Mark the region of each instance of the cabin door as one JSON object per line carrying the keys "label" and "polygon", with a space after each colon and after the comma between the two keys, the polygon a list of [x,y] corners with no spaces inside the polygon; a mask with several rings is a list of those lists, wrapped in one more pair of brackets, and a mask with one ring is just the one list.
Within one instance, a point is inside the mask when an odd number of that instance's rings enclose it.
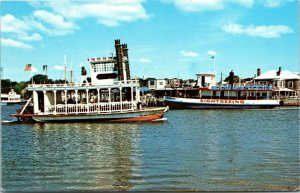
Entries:
{"label": "cabin door", "polygon": [[39,109],[41,112],[45,112],[44,109],[45,111],[44,102],[44,96],[43,92],[37,92],[38,96],[38,103]]}
{"label": "cabin door", "polygon": [[241,97],[241,91],[238,91],[237,94],[239,100]]}
{"label": "cabin door", "polygon": [[220,97],[223,98],[224,98],[224,91],[221,91],[220,93]]}

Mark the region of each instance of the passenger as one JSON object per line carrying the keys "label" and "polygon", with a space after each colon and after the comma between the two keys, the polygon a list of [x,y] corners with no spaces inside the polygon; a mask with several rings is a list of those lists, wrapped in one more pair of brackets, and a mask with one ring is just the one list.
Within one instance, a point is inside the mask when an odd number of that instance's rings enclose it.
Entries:
{"label": "passenger", "polygon": [[81,72],[82,78],[81,76],[81,81],[80,85],[82,86],[84,81],[86,82],[86,85],[89,85],[87,78],[86,74],[87,76],[87,72],[86,69],[82,66]]}

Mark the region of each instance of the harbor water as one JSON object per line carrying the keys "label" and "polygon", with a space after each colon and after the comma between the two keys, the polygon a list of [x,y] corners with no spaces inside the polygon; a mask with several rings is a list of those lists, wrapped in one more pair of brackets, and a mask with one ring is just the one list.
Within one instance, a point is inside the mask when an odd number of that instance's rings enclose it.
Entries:
{"label": "harbor water", "polygon": [[[266,110],[170,110],[164,116],[168,119],[164,122],[112,124],[108,123],[57,123],[34,124],[2,123],[2,185],[3,191],[43,191],[116,191],[158,191],[162,190],[169,191],[291,191],[297,189],[300,183],[299,148],[299,108],[277,108]],[[2,120],[12,119],[9,114],[14,113],[20,106],[2,106]]]}

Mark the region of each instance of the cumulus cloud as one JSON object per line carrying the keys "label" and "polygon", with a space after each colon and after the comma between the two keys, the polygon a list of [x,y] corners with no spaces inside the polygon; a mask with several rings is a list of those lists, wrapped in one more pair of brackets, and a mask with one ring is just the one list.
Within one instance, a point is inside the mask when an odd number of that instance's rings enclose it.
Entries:
{"label": "cumulus cloud", "polygon": [[60,70],[58,71],[64,70],[64,66],[62,65],[55,65],[54,68],[56,70]]}
{"label": "cumulus cloud", "polygon": [[39,11],[34,11],[33,15],[38,19],[44,22],[45,23],[49,24],[55,28],[57,29],[64,30],[71,30],[75,29],[75,25],[71,22],[65,20],[65,18],[60,15],[57,15],[47,11],[41,10],[37,10]]}
{"label": "cumulus cloud", "polygon": [[265,7],[272,8],[276,8],[281,6],[287,3],[295,1],[293,0],[260,0],[260,4],[261,2]]}
{"label": "cumulus cloud", "polygon": [[296,0],[161,0],[162,2],[167,3],[172,3],[178,9],[185,12],[193,12],[212,11],[221,10],[232,5],[236,5],[244,7],[249,8],[253,7],[254,4],[258,4],[263,5],[268,8],[272,8],[279,7],[287,3],[295,1]]}
{"label": "cumulus cloud", "polygon": [[211,56],[215,56],[216,54],[217,53],[213,50],[210,50],[206,53]]}
{"label": "cumulus cloud", "polygon": [[33,49],[33,47],[31,45],[23,43],[24,42],[13,40],[14,39],[9,39],[1,38],[1,45],[8,47],[13,47],[27,49]]}
{"label": "cumulus cloud", "polygon": [[176,8],[182,11],[189,12],[195,12],[208,11],[219,10],[223,9],[229,4],[235,4],[246,7],[252,7],[254,0],[162,0],[162,2],[174,4]]}
{"label": "cumulus cloud", "polygon": [[183,51],[181,51],[181,55],[185,57],[197,57],[198,55],[198,53],[190,51],[189,52]]}
{"label": "cumulus cloud", "polygon": [[139,58],[139,62],[143,64],[149,63],[153,62],[149,59],[145,58],[141,58],[140,60]]}
{"label": "cumulus cloud", "polygon": [[226,32],[234,34],[249,35],[247,36],[266,38],[277,38],[281,37],[282,34],[292,33],[293,31],[290,27],[283,25],[271,25],[265,26],[267,25],[256,26],[252,25],[246,26],[244,26],[240,24],[232,23],[230,23],[223,26],[223,30]]}
{"label": "cumulus cloud", "polygon": [[41,35],[37,33],[33,33],[32,35],[29,35],[29,33],[32,29],[30,25],[24,21],[15,17],[16,16],[9,14],[7,14],[1,17],[1,30],[3,33],[16,34],[16,37],[21,40],[28,41],[37,41],[42,39]]}
{"label": "cumulus cloud", "polygon": [[76,20],[87,18],[87,17],[96,19],[97,22],[107,26],[113,27],[118,25],[123,22],[132,22],[141,19],[145,19],[149,18],[142,4],[144,0],[115,0],[113,1],[109,0],[87,1],[77,1],[63,0],[58,3],[54,1],[48,1],[43,4],[46,7],[50,7],[54,13],[57,13],[62,16],[69,19]]}
{"label": "cumulus cloud", "polygon": [[39,70],[33,66],[31,66],[31,72],[32,72],[36,73],[40,71]]}

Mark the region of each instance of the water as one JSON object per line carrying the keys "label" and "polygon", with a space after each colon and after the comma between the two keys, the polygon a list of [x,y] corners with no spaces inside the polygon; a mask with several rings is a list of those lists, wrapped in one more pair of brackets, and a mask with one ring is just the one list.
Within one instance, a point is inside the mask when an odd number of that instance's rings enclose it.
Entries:
{"label": "water", "polygon": [[[78,123],[74,124],[28,124],[2,123],[2,188],[6,191],[83,191],[121,190],[156,191],[160,190],[175,191],[292,191],[300,185],[299,148],[299,109],[287,109],[260,110],[172,110],[166,113],[167,121],[163,122],[137,124],[133,123],[125,124]],[[2,106],[2,119],[11,119],[7,114],[14,113],[19,106]]]}

